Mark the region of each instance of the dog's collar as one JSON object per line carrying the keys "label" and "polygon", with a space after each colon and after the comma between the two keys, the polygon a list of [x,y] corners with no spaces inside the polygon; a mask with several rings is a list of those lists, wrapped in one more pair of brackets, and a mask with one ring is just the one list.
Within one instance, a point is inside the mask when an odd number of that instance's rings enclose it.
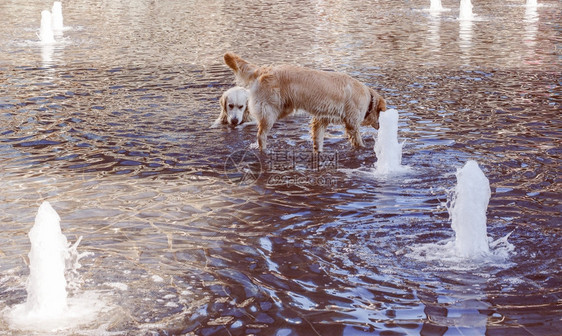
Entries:
{"label": "dog's collar", "polygon": [[373,98],[374,98],[371,92],[370,94],[370,100],[364,119],[365,119],[370,115],[373,105]]}

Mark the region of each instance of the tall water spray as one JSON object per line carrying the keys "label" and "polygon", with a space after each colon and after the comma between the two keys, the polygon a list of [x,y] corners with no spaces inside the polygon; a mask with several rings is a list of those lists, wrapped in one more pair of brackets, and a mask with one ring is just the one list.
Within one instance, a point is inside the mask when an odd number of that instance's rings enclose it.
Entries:
{"label": "tall water spray", "polygon": [[398,143],[398,125],[399,115],[397,110],[393,109],[389,109],[380,113],[379,122],[380,126],[375,143],[374,150],[376,154],[377,160],[375,164],[375,173],[384,174],[403,171],[406,167],[401,165],[403,143]]}
{"label": "tall water spray", "polygon": [[468,161],[462,168],[456,171],[457,185],[453,191],[448,210],[451,221],[451,227],[454,232],[454,238],[435,243],[421,244],[414,244],[411,248],[412,252],[407,255],[422,261],[434,261],[447,264],[451,267],[463,269],[476,267],[480,267],[482,264],[491,262],[497,265],[503,265],[515,248],[508,240],[511,232],[500,238],[492,241],[487,235],[487,220],[486,213],[491,194],[489,182],[476,161]]}
{"label": "tall water spray", "polygon": [[[78,253],[77,247],[82,237],[78,239],[74,245],[69,246],[67,239],[61,231],[59,215],[46,200],[40,206],[36,216],[34,225],[29,233],[31,248],[29,255],[29,265],[30,273],[26,284],[27,298],[24,303],[9,307],[2,311],[11,329],[25,330],[33,332],[51,332],[78,327],[95,321],[102,309],[108,309],[108,304],[100,300],[94,291],[78,291],[79,286],[76,278],[67,279],[65,275],[77,273],[80,258],[91,253]],[[67,295],[67,288],[73,292],[72,296]]]}
{"label": "tall water spray", "polygon": [[46,200],[41,205],[36,216],[34,225],[28,234],[31,244],[31,249],[29,253],[29,264],[30,272],[26,287],[27,293],[26,303],[16,306],[8,315],[9,321],[16,329],[33,328],[50,325],[54,321],[67,312],[67,298],[65,270],[68,245],[66,237],[62,234],[60,226],[60,218],[56,212]]}
{"label": "tall water spray", "polygon": [[42,44],[50,44],[55,42],[54,34],[52,26],[52,17],[51,12],[47,10],[43,10],[41,13],[41,21],[39,37]]}
{"label": "tall water spray", "polygon": [[442,11],[443,9],[442,5],[441,0],[430,0],[430,11]]}
{"label": "tall water spray", "polygon": [[62,4],[60,1],[56,1],[53,3],[52,10],[52,27],[55,33],[61,33],[63,29],[63,19],[62,8]]}
{"label": "tall water spray", "polygon": [[457,185],[455,189],[449,212],[452,221],[451,226],[455,233],[454,247],[457,254],[462,257],[475,257],[488,254],[489,250],[486,222],[486,213],[491,193],[489,181],[479,167],[477,162],[472,160],[467,162],[463,168],[457,171],[456,175],[457,179]]}
{"label": "tall water spray", "polygon": [[460,0],[460,7],[459,20],[472,20],[474,17],[472,10],[473,6],[471,2],[471,0]]}
{"label": "tall water spray", "polygon": [[67,294],[66,289],[65,268],[66,256],[68,245],[66,237],[62,234],[60,224],[60,217],[48,202],[44,201],[40,206],[36,217],[34,227],[29,231],[29,236],[31,243],[31,250],[29,254],[30,266],[30,274],[27,287],[28,296],[26,303],[28,310],[36,314],[44,316],[57,316],[63,312],[67,306],[66,304]]}
{"label": "tall water spray", "polygon": [[527,0],[526,2],[526,6],[529,7],[536,7],[538,5],[537,0]]}

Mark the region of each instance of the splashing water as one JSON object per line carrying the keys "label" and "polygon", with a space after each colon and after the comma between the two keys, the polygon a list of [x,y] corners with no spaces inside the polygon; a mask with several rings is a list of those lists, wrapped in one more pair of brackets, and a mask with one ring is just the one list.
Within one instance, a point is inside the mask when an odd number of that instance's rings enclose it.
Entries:
{"label": "splashing water", "polygon": [[374,150],[376,154],[377,160],[375,164],[375,173],[378,174],[400,173],[409,169],[409,167],[401,165],[402,155],[402,149],[404,142],[400,143],[399,144],[397,135],[398,131],[398,125],[399,115],[397,110],[393,109],[389,109],[386,111],[381,113],[379,119],[380,128],[379,128],[375,144]]}
{"label": "splashing water", "polygon": [[62,8],[62,4],[60,1],[56,1],[53,3],[52,10],[52,27],[54,31],[58,33],[62,32],[63,28],[63,19]]}
{"label": "splashing water", "polygon": [[463,167],[456,172],[457,184],[453,192],[448,209],[451,221],[451,226],[455,234],[454,238],[435,243],[423,244],[415,244],[409,248],[411,252],[406,254],[410,257],[422,261],[436,261],[447,266],[447,268],[462,269],[474,269],[486,264],[491,264],[502,267],[508,267],[507,259],[513,253],[515,248],[508,240],[511,232],[493,242],[487,235],[486,213],[491,193],[489,181],[479,167],[477,162],[470,160]]}
{"label": "splashing water", "polygon": [[472,10],[473,6],[471,3],[471,0],[461,0],[460,3],[460,7],[459,20],[472,20],[474,17]]}
{"label": "splashing water", "polygon": [[81,238],[70,248],[66,237],[62,234],[60,224],[60,217],[46,200],[41,205],[36,216],[34,225],[28,234],[31,244],[31,249],[29,253],[29,264],[30,272],[26,287],[27,297],[25,303],[6,309],[3,314],[12,329],[39,331],[55,331],[74,327],[93,322],[104,305],[93,292],[86,292],[71,299],[67,296],[67,281],[65,277],[66,266],[69,262],[74,270],[79,267],[78,260],[85,254],[78,254],[76,249]]}
{"label": "splashing water", "polygon": [[486,223],[486,213],[491,193],[488,179],[486,177],[479,167],[477,161],[468,161],[463,168],[457,171],[457,183],[449,211],[451,222],[451,226],[455,233],[455,239],[454,244],[457,254],[462,257],[472,257],[489,254],[489,250]]}
{"label": "splashing water", "polygon": [[443,9],[442,5],[441,0],[430,0],[430,11],[442,11]]}
{"label": "splashing water", "polygon": [[52,27],[52,17],[51,12],[47,10],[43,10],[41,13],[41,21],[39,37],[42,44],[51,44],[55,42],[54,33]]}

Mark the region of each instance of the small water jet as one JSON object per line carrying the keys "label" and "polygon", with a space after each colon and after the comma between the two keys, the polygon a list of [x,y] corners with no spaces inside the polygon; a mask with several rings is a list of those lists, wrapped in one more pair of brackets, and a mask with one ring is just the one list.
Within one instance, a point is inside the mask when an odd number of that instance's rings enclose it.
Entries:
{"label": "small water jet", "polygon": [[31,249],[28,255],[30,273],[26,284],[27,298],[25,302],[4,310],[2,314],[12,329],[48,332],[72,328],[94,321],[98,314],[102,310],[104,303],[98,299],[94,292],[84,292],[70,299],[67,293],[68,284],[64,274],[69,263],[73,269],[80,267],[78,260],[89,253],[79,254],[76,249],[81,240],[81,236],[74,245],[70,246],[65,235],[61,231],[59,215],[46,200],[40,206],[36,216],[34,225],[28,234],[31,244]]}
{"label": "small water jet", "polygon": [[471,160],[466,163],[462,169],[458,169],[456,174],[457,184],[451,194],[447,208],[451,221],[451,227],[454,232],[454,237],[436,243],[416,244],[410,247],[411,251],[408,255],[413,258],[424,262],[435,261],[450,268],[463,269],[463,270],[477,268],[487,263],[502,267],[510,266],[506,261],[514,250],[514,246],[507,241],[512,232],[496,240],[492,240],[487,234],[487,220],[486,213],[491,194],[489,182],[476,161]]}
{"label": "small water jet", "polygon": [[441,0],[430,0],[430,11],[442,11],[443,9],[442,5]]}
{"label": "small water jet", "polygon": [[458,255],[462,257],[475,257],[488,254],[489,250],[486,222],[486,213],[491,193],[489,181],[479,167],[476,161],[471,160],[467,162],[463,168],[457,171],[456,175],[457,179],[457,183],[449,210],[451,221],[451,226],[455,233],[454,248]]}
{"label": "small water jet", "polygon": [[473,6],[471,2],[471,0],[460,0],[460,7],[459,20],[471,20],[475,17],[472,11]]}
{"label": "small water jet", "polygon": [[63,27],[62,3],[60,1],[56,1],[53,3],[52,10],[52,27],[55,33],[62,33]]}
{"label": "small water jet", "polygon": [[41,43],[46,44],[51,44],[55,42],[54,33],[53,29],[52,28],[52,17],[51,12],[47,10],[43,10],[41,13],[41,21],[39,37]]}
{"label": "small water jet", "polygon": [[65,256],[67,249],[67,238],[62,234],[60,226],[60,218],[56,212],[48,202],[43,202],[39,209],[35,220],[35,224],[29,233],[29,238],[31,242],[31,251],[29,252],[30,268],[30,274],[27,287],[28,296],[26,303],[26,309],[32,314],[42,316],[49,318],[61,314],[67,307],[66,301],[67,297],[66,286],[66,280],[64,276],[65,266]]}
{"label": "small water jet", "polygon": [[527,0],[526,2],[526,6],[529,7],[537,7],[538,5],[537,0]]}
{"label": "small water jet", "polygon": [[400,172],[407,170],[407,167],[401,165],[402,153],[402,148],[405,141],[401,143],[398,142],[398,125],[399,115],[397,110],[393,109],[389,109],[386,111],[381,113],[379,119],[380,126],[375,143],[374,150],[376,154],[377,160],[375,164],[375,173],[380,174],[384,174]]}

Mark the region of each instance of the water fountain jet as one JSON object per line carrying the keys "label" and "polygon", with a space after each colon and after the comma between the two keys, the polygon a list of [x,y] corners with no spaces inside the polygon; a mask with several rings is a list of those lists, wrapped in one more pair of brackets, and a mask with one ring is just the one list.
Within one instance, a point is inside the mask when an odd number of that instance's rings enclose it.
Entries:
{"label": "water fountain jet", "polygon": [[378,174],[385,174],[402,172],[408,168],[401,165],[402,153],[402,149],[404,142],[400,143],[398,141],[398,125],[399,115],[397,110],[393,109],[389,109],[380,114],[379,121],[380,126],[375,143],[374,150],[376,154],[377,160],[375,164],[375,172]]}
{"label": "water fountain jet", "polygon": [[47,10],[43,10],[41,13],[41,21],[39,37],[42,44],[51,44],[55,42],[54,33],[52,27],[52,17],[51,12]]}
{"label": "water fountain jet", "polygon": [[53,3],[52,10],[52,27],[55,33],[62,33],[63,27],[62,3],[60,1],[56,1]]}
{"label": "water fountain jet", "polygon": [[465,270],[480,267],[484,264],[491,263],[498,266],[505,267],[509,265],[506,261],[516,247],[507,241],[512,232],[496,240],[490,239],[487,234],[486,213],[491,194],[489,182],[476,161],[470,160],[462,168],[456,171],[457,184],[451,195],[450,203],[447,207],[451,221],[451,227],[454,232],[454,237],[436,243],[420,244],[414,244],[411,248],[412,252],[407,254],[411,257],[424,262],[435,261],[441,264],[445,264],[452,268]]}
{"label": "water fountain jet", "polygon": [[457,254],[462,257],[476,257],[489,254],[489,249],[486,222],[486,212],[491,194],[489,181],[479,167],[476,161],[471,160],[467,162],[463,168],[457,171],[457,186],[456,186],[449,211],[450,217],[452,222],[451,226],[455,233],[454,247]]}
{"label": "water fountain jet", "polygon": [[60,226],[60,218],[56,212],[46,200],[41,205],[36,216],[34,225],[28,234],[31,244],[31,249],[29,253],[29,264],[30,272],[26,287],[27,293],[27,299],[25,303],[16,307],[11,313],[11,321],[18,325],[25,323],[47,324],[52,320],[63,314],[67,308],[67,298],[65,272],[66,253],[68,244],[66,237],[62,234]]}
{"label": "water fountain jet", "polygon": [[526,2],[526,6],[529,7],[537,7],[538,5],[538,4],[537,0],[527,0]]}
{"label": "water fountain jet", "polygon": [[9,325],[13,329],[48,332],[72,328],[93,322],[106,303],[99,300],[94,292],[84,292],[69,299],[67,292],[68,284],[64,274],[67,270],[67,263],[73,263],[72,268],[80,267],[78,260],[89,253],[79,254],[76,249],[81,237],[77,241],[73,246],[69,246],[66,236],[61,232],[60,217],[46,200],[40,206],[36,216],[34,225],[28,234],[31,244],[31,249],[29,253],[29,263],[30,273],[26,284],[27,298],[25,302],[6,309],[2,312]]}
{"label": "water fountain jet", "polygon": [[460,7],[459,20],[471,20],[475,17],[472,11],[473,5],[471,4],[471,0],[460,0]]}
{"label": "water fountain jet", "polygon": [[441,0],[430,0],[430,11],[442,11],[443,9],[442,5]]}

